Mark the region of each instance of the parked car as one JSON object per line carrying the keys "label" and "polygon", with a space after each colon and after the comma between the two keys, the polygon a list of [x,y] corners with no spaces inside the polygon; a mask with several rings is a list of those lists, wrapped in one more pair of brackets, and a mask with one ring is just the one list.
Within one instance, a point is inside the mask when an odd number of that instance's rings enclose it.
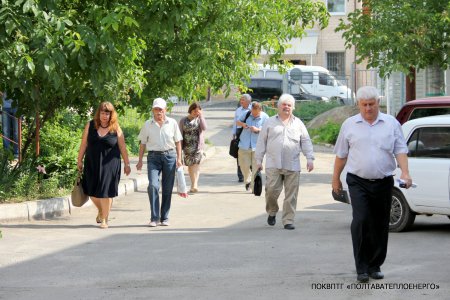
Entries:
{"label": "parked car", "polygon": [[[251,81],[246,85],[249,89],[247,93],[252,96],[252,100],[259,101],[264,101],[275,97],[280,97],[283,92],[283,81],[279,79],[255,78],[251,78]],[[288,92],[297,100],[325,101],[328,102],[330,98],[318,96],[313,95],[305,90],[302,86],[296,83],[291,82]]]}
{"label": "parked car", "polygon": [[321,101],[328,102],[331,100],[327,97],[314,95],[309,92],[300,84],[291,83],[291,92],[289,92],[293,95],[296,100],[304,100]]}
{"label": "parked car", "polygon": [[402,124],[409,120],[424,117],[437,115],[450,114],[450,96],[443,96],[441,97],[433,97],[413,100],[408,102],[401,108],[396,117],[398,121]]}
{"label": "parked car", "polygon": [[[400,177],[401,172],[398,167],[394,174],[395,184],[393,190],[390,220],[390,231],[398,232],[410,229],[414,222],[416,215],[423,214],[429,216],[434,214],[445,215],[450,218],[450,114],[446,115],[434,116],[414,119],[407,122],[402,125],[402,130],[409,148],[408,159],[410,175],[417,186],[408,189],[400,188],[398,180]],[[345,191],[347,191],[345,179],[346,173],[344,169],[341,178]]]}
{"label": "parked car", "polygon": [[282,80],[274,79],[265,79],[261,78],[255,79],[252,78],[250,82],[246,86],[250,89],[246,92],[252,97],[252,100],[257,101],[265,101],[269,99],[273,99],[275,96],[278,97],[283,93],[282,88]]}
{"label": "parked car", "polygon": [[325,68],[318,66],[311,66],[295,65],[284,72],[280,73],[277,67],[259,64],[257,72],[251,76],[251,80],[259,78],[282,80],[282,84],[281,88],[283,93],[297,94],[295,93],[296,86],[300,86],[310,94],[328,99],[334,99],[343,104],[354,105],[354,93],[346,86],[338,80]]}

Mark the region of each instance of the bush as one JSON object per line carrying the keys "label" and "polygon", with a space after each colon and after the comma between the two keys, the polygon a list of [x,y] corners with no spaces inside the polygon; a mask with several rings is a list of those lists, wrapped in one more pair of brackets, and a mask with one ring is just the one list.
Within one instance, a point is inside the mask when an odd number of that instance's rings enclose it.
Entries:
{"label": "bush", "polygon": [[324,125],[318,128],[314,129],[309,129],[309,133],[313,142],[326,143],[335,145],[339,133],[340,127],[341,125],[336,123],[330,122],[329,122]]}
{"label": "bush", "polygon": [[[74,182],[77,171],[77,156],[83,128],[85,123],[79,116],[67,110],[59,113],[55,119],[51,122],[46,123],[42,128],[40,134],[41,138],[40,143],[40,156],[29,155],[19,164],[12,165],[7,154],[2,151],[0,153],[0,170],[3,174],[0,183],[0,202],[18,202],[22,201],[54,197],[68,194]],[[38,165],[44,167],[45,173],[37,169]]]}
{"label": "bush", "polygon": [[294,115],[298,117],[304,121],[310,121],[315,117],[325,112],[341,105],[336,101],[325,102],[321,101],[306,101],[304,102],[297,102],[295,110]]}

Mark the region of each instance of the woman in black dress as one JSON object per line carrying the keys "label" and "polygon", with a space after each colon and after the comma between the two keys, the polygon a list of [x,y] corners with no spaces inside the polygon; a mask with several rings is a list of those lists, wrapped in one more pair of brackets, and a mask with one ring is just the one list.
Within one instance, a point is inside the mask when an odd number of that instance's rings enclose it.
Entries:
{"label": "woman in black dress", "polygon": [[110,102],[102,102],[99,106],[95,114],[94,119],[87,123],[84,130],[78,156],[78,160],[77,164],[79,171],[83,171],[82,185],[84,191],[90,198],[99,211],[96,220],[100,224],[100,228],[108,228],[108,217],[112,203],[112,198],[118,196],[118,184],[120,179],[121,161],[121,155],[125,163],[124,172],[128,176],[131,170],[123,133],[118,123],[117,113]]}

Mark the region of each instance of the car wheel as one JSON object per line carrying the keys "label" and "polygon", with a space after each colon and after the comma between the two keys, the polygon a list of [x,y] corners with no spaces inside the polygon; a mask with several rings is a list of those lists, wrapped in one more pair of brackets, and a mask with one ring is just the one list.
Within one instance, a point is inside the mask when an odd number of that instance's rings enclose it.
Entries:
{"label": "car wheel", "polygon": [[395,232],[407,231],[411,227],[414,222],[416,216],[414,212],[412,212],[404,197],[402,193],[396,189],[393,189],[391,207],[389,229],[390,231]]}

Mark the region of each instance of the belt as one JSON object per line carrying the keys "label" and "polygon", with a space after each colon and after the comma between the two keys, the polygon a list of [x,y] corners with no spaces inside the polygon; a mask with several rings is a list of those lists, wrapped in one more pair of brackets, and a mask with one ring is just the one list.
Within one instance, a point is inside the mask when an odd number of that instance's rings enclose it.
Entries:
{"label": "belt", "polygon": [[354,176],[362,180],[373,182],[378,182],[383,181],[385,180],[394,177],[391,175],[392,176],[387,176],[383,178],[379,179],[371,179],[363,178],[351,173],[348,173],[348,175]]}
{"label": "belt", "polygon": [[175,149],[168,149],[170,150],[158,151],[152,151],[154,150],[148,151],[149,155],[150,153],[159,154],[170,154],[170,153],[175,151]]}

